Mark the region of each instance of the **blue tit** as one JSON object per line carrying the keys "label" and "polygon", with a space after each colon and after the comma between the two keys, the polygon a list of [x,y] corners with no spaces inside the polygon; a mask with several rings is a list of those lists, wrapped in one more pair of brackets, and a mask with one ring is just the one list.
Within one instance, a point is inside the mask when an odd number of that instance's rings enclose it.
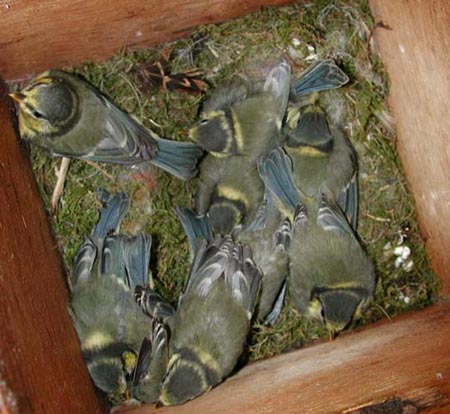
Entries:
{"label": "blue tit", "polygon": [[82,353],[90,374],[96,386],[105,392],[114,401],[122,400],[126,387],[126,380],[133,370],[143,338],[150,335],[151,321],[142,311],[134,299],[134,287],[138,285],[147,286],[149,282],[149,266],[151,238],[142,234],[135,237],[129,237],[118,233],[120,224],[128,208],[129,200],[122,192],[112,196],[101,193],[106,204],[101,212],[99,221],[92,231],[90,237],[86,237],[75,258],[74,270],[70,280],[71,296],[69,310],[80,341]]}
{"label": "blue tit", "polygon": [[[284,131],[284,147],[293,163],[294,175],[297,188],[301,191],[304,198],[320,198],[324,192],[330,200],[337,201],[346,214],[354,229],[356,230],[358,211],[358,195],[356,155],[352,145],[345,135],[342,126],[335,120],[330,123],[330,118],[319,103],[319,91],[339,88],[349,81],[348,76],[331,60],[324,60],[312,66],[300,75],[299,79],[293,82]],[[308,96],[302,91],[306,87],[309,92]],[[307,85],[302,82],[302,78],[307,80]],[[332,107],[327,110],[335,112]]]}
{"label": "blue tit", "polygon": [[85,81],[74,75],[59,70],[51,70],[43,73],[34,79],[21,92],[9,94],[19,105],[19,124],[21,137],[45,149],[50,155],[81,158],[87,160],[132,165],[148,162],[184,180],[192,178],[197,172],[196,166],[198,158],[202,155],[201,148],[195,144],[162,139],[112,103],[109,99]]}
{"label": "blue tit", "polygon": [[174,405],[181,404],[204,393],[219,383],[231,373],[243,351],[249,331],[260,284],[261,274],[253,261],[250,249],[246,246],[233,242],[230,236],[217,236],[208,242],[204,240],[198,241],[197,249],[186,286],[179,300],[177,310],[170,321],[169,358],[166,370],[161,384],[159,402],[165,405]]}
{"label": "blue tit", "polygon": [[373,263],[367,256],[360,243],[358,238],[337,203],[329,200],[323,192],[320,199],[315,198],[305,199],[296,186],[291,161],[282,149],[273,150],[267,157],[262,157],[258,166],[260,174],[266,186],[278,200],[283,213],[287,215],[293,224],[289,252],[290,267],[288,285],[292,299],[298,311],[305,316],[320,319],[325,323],[331,335],[335,336],[355,319],[359,317],[373,295],[376,279]]}
{"label": "blue tit", "polygon": [[199,215],[208,214],[211,226],[218,234],[229,234],[236,225],[244,224],[251,221],[256,212],[264,194],[264,186],[259,177],[256,167],[256,161],[246,156],[232,156],[225,158],[219,158],[207,155],[200,166],[200,177],[195,198],[195,208]]}
{"label": "blue tit", "polygon": [[236,81],[219,86],[204,104],[199,121],[190,131],[191,138],[209,152],[201,165],[200,179],[196,201],[196,209],[199,215],[209,212],[210,221],[215,231],[224,234],[229,233],[235,225],[245,221],[255,213],[263,198],[264,188],[259,178],[256,168],[256,160],[261,155],[280,145],[280,131],[290,92],[291,67],[284,59],[272,66],[264,81],[256,81],[252,82]]}
{"label": "blue tit", "polygon": [[[261,289],[255,312],[256,319],[269,324],[274,324],[280,314],[284,300],[286,286],[285,282],[288,274],[288,256],[287,251],[290,240],[290,220],[284,220],[277,208],[273,205],[271,194],[267,193],[256,214],[254,220],[245,227],[237,226],[233,231],[233,236],[235,240],[250,247],[253,254],[253,259],[262,272]],[[198,216],[189,209],[177,207],[177,213],[187,235],[192,255],[198,248],[198,244],[202,239],[209,240],[213,239],[213,231],[207,216]]]}
{"label": "blue tit", "polygon": [[242,80],[236,80],[219,86],[204,104],[197,123],[191,128],[189,133],[192,140],[200,145],[212,155],[220,158],[232,155],[244,155],[255,157],[265,153],[278,143],[278,135],[287,105],[289,96],[291,68],[287,60],[281,60],[272,67],[263,82],[258,81],[246,82]]}
{"label": "blue tit", "polygon": [[318,201],[324,193],[329,200],[336,201],[347,215],[352,226],[356,231],[358,211],[358,192],[356,152],[340,126],[334,123],[330,123],[326,113],[316,101],[317,97],[311,96],[310,103],[297,110],[295,117],[290,113],[287,120],[284,148],[292,161],[296,187],[302,193],[302,197],[306,199],[316,198]]}

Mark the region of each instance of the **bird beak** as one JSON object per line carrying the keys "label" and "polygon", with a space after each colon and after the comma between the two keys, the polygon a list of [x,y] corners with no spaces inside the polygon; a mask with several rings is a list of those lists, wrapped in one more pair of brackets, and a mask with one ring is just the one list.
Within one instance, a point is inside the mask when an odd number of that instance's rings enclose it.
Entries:
{"label": "bird beak", "polygon": [[9,96],[11,98],[16,101],[16,102],[20,104],[26,97],[26,95],[20,92],[16,92],[18,93],[10,93]]}

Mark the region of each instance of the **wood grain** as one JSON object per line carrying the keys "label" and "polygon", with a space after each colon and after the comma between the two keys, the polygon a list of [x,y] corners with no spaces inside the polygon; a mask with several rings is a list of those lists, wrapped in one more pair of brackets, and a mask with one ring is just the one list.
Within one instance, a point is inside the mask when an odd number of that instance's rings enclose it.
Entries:
{"label": "wood grain", "polygon": [[122,47],[139,48],[182,37],[193,31],[197,25],[218,22],[251,12],[263,6],[272,6],[292,3],[293,0],[167,0],[163,1],[155,0],[98,0],[94,1],[72,0],[1,0],[0,5],[0,72],[4,78],[10,80],[27,78],[45,69],[70,65],[78,65],[88,60],[96,61],[110,57]]}
{"label": "wood grain", "polygon": [[105,404],[97,396],[82,359],[77,338],[67,311],[68,294],[60,254],[50,229],[43,203],[35,182],[28,158],[21,149],[13,128],[4,85],[0,80],[0,278],[0,414],[60,414],[64,412],[72,414],[98,414],[107,412]]}
{"label": "wood grain", "polygon": [[[450,413],[450,303],[443,303],[419,312],[402,316],[393,321],[371,326],[362,331],[345,335],[332,342],[322,343],[308,348],[254,363],[242,369],[239,373],[205,395],[182,406],[158,408],[146,406],[126,412],[130,414],[197,414],[279,414],[363,414],[415,414]],[[391,410],[380,411],[383,407]]]}
{"label": "wood grain", "polygon": [[432,266],[443,282],[442,291],[443,295],[450,295],[450,232],[447,227],[450,222],[450,113],[449,109],[450,93],[450,5],[447,0],[371,0],[370,4],[376,21],[382,21],[392,29],[390,30],[380,28],[375,31],[375,38],[383,60],[386,65],[391,79],[390,104],[395,116],[398,135],[398,150],[415,199],[420,224],[432,262]]}

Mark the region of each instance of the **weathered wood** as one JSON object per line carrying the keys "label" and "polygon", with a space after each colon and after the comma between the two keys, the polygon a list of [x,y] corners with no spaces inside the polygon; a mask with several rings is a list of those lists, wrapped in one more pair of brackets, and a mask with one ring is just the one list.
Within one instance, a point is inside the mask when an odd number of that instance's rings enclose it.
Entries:
{"label": "weathered wood", "polygon": [[[205,395],[182,406],[159,408],[147,406],[132,410],[127,414],[185,414],[240,414],[279,414],[337,414],[374,414],[385,413],[394,414],[417,413],[426,414],[450,412],[450,303],[443,303],[413,314],[404,315],[391,322],[385,322],[369,327],[365,330],[344,335],[333,342],[322,343],[297,351],[254,363],[242,369],[239,373]],[[374,406],[370,410],[365,406]],[[381,411],[384,407],[390,410]]]}
{"label": "weathered wood", "polygon": [[419,221],[432,262],[432,266],[443,282],[442,294],[450,295],[450,232],[447,225],[450,221],[450,114],[449,110],[450,88],[450,56],[448,52],[450,45],[450,3],[445,0],[371,0],[371,5],[375,20],[382,21],[392,29],[390,30],[380,28],[375,31],[375,39],[388,70],[391,79],[390,102],[395,118],[398,134],[398,150],[416,202]]}
{"label": "weathered wood", "polygon": [[113,1],[105,0],[88,1],[78,0],[39,1],[25,0],[2,0],[0,4],[0,72],[8,80],[25,78],[48,68],[79,64],[88,60],[96,61],[107,58],[124,46],[139,48],[182,37],[192,32],[197,25],[222,21],[256,10],[262,6],[270,6],[290,3],[294,0],[164,0],[117,0]]}
{"label": "weathered wood", "polygon": [[60,414],[64,412],[73,414],[106,413],[106,406],[97,396],[82,359],[77,338],[67,311],[68,292],[64,282],[64,274],[60,254],[52,235],[43,204],[27,156],[22,152],[12,124],[4,85],[0,79],[0,293],[0,412],[4,414]]}

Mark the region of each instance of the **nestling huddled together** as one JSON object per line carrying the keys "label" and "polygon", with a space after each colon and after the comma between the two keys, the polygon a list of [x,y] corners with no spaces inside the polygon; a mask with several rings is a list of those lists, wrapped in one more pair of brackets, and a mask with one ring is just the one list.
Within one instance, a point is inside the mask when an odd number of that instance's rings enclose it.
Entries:
{"label": "nestling huddled together", "polygon": [[130,204],[129,194],[98,189],[98,198],[102,206],[98,221],[79,248],[69,282],[71,293],[69,311],[79,338],[83,356],[93,382],[115,403],[126,399],[170,405],[181,404],[210,390],[235,372],[245,351],[253,323],[276,325],[284,306],[293,307],[300,317],[317,319],[325,325],[332,339],[362,315],[373,295],[376,282],[375,268],[358,235],[358,177],[357,154],[346,134],[343,122],[333,111],[328,91],[337,89],[349,82],[348,77],[332,59],[318,61],[299,75],[294,77],[290,61],[282,57],[271,64],[262,77],[251,79],[232,79],[217,86],[202,103],[197,120],[185,127],[191,143],[160,137],[82,78],[61,70],[50,70],[33,79],[20,91],[9,95],[18,103],[20,136],[52,155],[120,165],[127,168],[149,163],[182,180],[198,177],[194,206],[176,206],[176,213],[185,231],[190,247],[190,270],[177,303],[170,303],[157,289],[151,271],[152,235],[143,233],[131,236],[120,230]]}

